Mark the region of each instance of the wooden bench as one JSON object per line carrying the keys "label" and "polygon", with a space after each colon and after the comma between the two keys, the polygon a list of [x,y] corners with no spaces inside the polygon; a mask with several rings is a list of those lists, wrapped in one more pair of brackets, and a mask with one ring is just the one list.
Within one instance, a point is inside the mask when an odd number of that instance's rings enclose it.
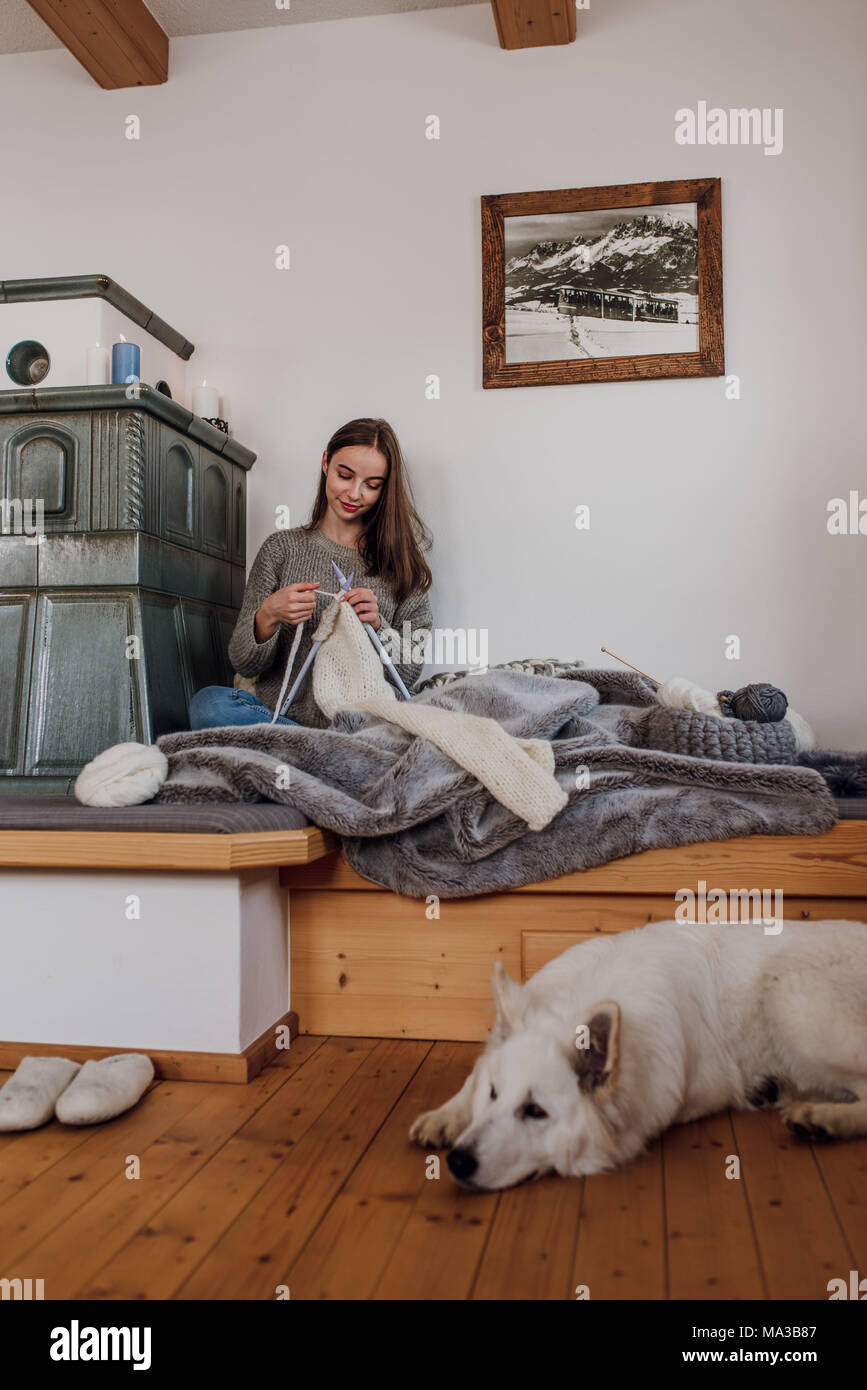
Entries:
{"label": "wooden bench", "polygon": [[[263,833],[223,834],[0,831],[5,979],[0,975],[0,1018],[16,1014],[18,1028],[0,1028],[0,1069],[13,1068],[26,1053],[60,1053],[80,1060],[122,1050],[146,1050],[162,1076],[245,1082],[275,1054],[279,1030],[329,1035],[481,1041],[493,1020],[490,974],[497,957],[516,979],[525,979],[560,951],[599,932],[619,931],[676,915],[675,894],[682,889],[782,890],[787,919],[848,918],[867,922],[867,820],[849,819],[818,836],[755,836],[635,854],[595,869],[495,894],[429,903],[395,894],[358,876],[348,865],[333,835],[316,827]],[[162,1033],[186,1028],[199,1007],[201,1046],[160,1046]],[[106,950],[114,954],[116,998],[105,1003],[101,963]],[[135,928],[123,919],[122,894],[143,894],[142,917]],[[128,1014],[140,1032],[122,1042]],[[75,976],[83,949],[91,973]],[[60,922],[45,903],[64,903]],[[49,976],[53,992],[43,999],[42,981]],[[150,989],[148,1008],[140,1009],[144,990]],[[118,930],[127,936],[118,950]]]}
{"label": "wooden bench", "polygon": [[86,830],[0,830],[0,1070],[13,1070],[24,1055],[60,1055],[80,1061],[130,1050],[148,1052],[160,1077],[245,1083],[252,1078],[298,1030],[297,1013],[290,1008],[290,964],[286,894],[277,877],[280,866],[303,864],[332,850],[337,841],[317,827],[255,833],[118,832]]}
{"label": "wooden bench", "polygon": [[306,865],[283,868],[280,879],[289,890],[293,1005],[303,1032],[333,1035],[482,1041],[494,1018],[489,979],[497,957],[514,978],[524,980],[562,950],[600,932],[620,931],[676,915],[675,893],[706,883],[707,889],[783,891],[784,918],[799,920],[846,918],[867,922],[867,820],[842,820],[828,832],[817,836],[755,836],[638,853],[594,869],[496,894],[429,904],[378,887],[356,874],[337,850]]}

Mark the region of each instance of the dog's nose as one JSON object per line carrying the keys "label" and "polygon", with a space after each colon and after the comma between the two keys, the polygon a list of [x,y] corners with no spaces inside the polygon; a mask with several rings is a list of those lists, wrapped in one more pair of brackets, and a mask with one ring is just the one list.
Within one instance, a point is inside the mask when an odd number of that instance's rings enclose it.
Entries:
{"label": "dog's nose", "polygon": [[478,1167],[477,1160],[469,1149],[453,1149],[448,1153],[447,1162],[451,1173],[459,1181],[465,1181],[472,1177]]}

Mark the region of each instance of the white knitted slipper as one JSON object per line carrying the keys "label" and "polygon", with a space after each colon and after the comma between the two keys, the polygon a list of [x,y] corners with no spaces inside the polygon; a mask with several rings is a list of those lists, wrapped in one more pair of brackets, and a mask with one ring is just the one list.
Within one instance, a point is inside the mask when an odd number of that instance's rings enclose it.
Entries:
{"label": "white knitted slipper", "polygon": [[98,1123],[118,1116],[136,1104],[154,1077],[154,1068],[149,1058],[143,1054],[123,1053],[100,1060],[87,1060],[72,1085],[60,1095],[55,1108],[56,1118],[64,1124],[83,1125]]}
{"label": "white knitted slipper", "polygon": [[0,1090],[0,1131],[20,1131],[39,1127],[52,1118],[57,1100],[68,1087],[82,1064],[58,1057],[42,1057],[26,1056],[21,1061],[16,1071]]}

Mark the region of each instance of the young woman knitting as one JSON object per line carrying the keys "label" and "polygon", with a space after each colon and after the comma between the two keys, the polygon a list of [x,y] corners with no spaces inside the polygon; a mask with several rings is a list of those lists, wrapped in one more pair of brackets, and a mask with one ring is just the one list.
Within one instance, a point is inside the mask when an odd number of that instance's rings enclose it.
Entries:
{"label": "young woman knitting", "polygon": [[[242,605],[228,649],[229,662],[240,676],[257,678],[257,696],[245,690],[211,685],[195,693],[190,705],[190,728],[197,729],[271,722],[298,624],[304,624],[293,667],[300,671],[319,621],[337,588],[332,560],[355,581],[345,597],[359,619],[375,628],[390,627],[403,637],[405,621],[412,631],[431,628],[432,617],[428,594],[433,578],[422,553],[430,547],[430,535],[415,510],[399,442],[391,426],[383,419],[360,418],[343,425],[330,439],[323,454],[318,494],[307,525],[274,533],[261,545],[248,578]],[[309,676],[302,684],[291,707],[275,722],[325,728],[329,721],[316,705]],[[411,690],[424,664],[392,656],[405,685]]]}

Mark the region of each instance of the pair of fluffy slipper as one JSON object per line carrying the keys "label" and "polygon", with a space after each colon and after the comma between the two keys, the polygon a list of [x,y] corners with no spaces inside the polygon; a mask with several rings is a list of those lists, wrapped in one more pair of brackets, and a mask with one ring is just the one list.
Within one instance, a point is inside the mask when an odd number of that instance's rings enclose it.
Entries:
{"label": "pair of fluffy slipper", "polygon": [[59,1057],[24,1057],[13,1075],[0,1090],[0,1132],[29,1130],[42,1126],[54,1116],[65,1125],[89,1125],[112,1119],[134,1106],[147,1088],[155,1075],[152,1061],[143,1054],[123,1053],[100,1060],[89,1060],[82,1064]]}

